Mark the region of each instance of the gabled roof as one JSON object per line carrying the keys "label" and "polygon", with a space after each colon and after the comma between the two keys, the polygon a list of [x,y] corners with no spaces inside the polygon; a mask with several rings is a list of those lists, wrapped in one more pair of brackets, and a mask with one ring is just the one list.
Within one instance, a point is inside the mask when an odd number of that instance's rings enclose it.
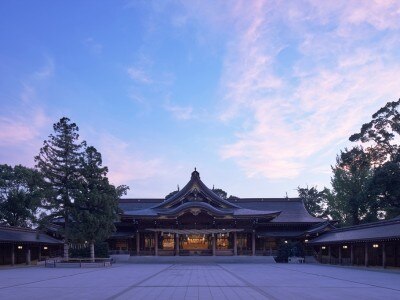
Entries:
{"label": "gabled roof", "polygon": [[347,242],[367,241],[380,240],[396,239],[400,239],[400,218],[394,218],[394,219],[359,225],[342,228],[335,229],[328,232],[316,238],[309,242],[311,244],[323,244]]}
{"label": "gabled roof", "polygon": [[[218,218],[245,218],[254,217],[271,219],[276,217],[280,214],[279,210],[252,209],[241,206],[226,200],[220,197],[211,190],[201,181],[199,173],[196,169],[192,172],[190,181],[185,186],[182,190],[164,201],[158,202],[154,199],[150,200],[154,205],[139,209],[128,209],[143,203],[138,198],[130,203],[131,206],[122,200],[119,207],[124,208],[124,216],[140,218],[154,218],[158,217],[167,218],[173,218],[190,211],[194,216],[202,211]],[[131,205],[134,201],[136,205]]]}
{"label": "gabled roof", "polygon": [[190,181],[185,185],[183,189],[163,202],[155,206],[154,208],[170,208],[182,201],[190,198],[190,201],[196,202],[197,201],[207,201],[215,206],[223,208],[238,208],[238,206],[220,197],[211,190],[201,181],[199,173],[196,169],[192,172]]}
{"label": "gabled roof", "polygon": [[11,242],[32,243],[55,244],[62,244],[62,241],[56,240],[50,236],[33,229],[17,227],[9,226],[0,226],[0,243],[5,242]]}
{"label": "gabled roof", "polygon": [[136,218],[173,217],[190,210],[194,213],[199,209],[207,212],[217,217],[249,218],[253,217],[270,219],[272,223],[304,223],[315,224],[325,222],[325,219],[313,217],[309,214],[300,198],[245,198],[223,199],[216,194],[203,183],[200,178],[199,172],[195,169],[192,173],[190,181],[186,184],[184,188],[174,195],[167,199],[120,199],[119,206],[123,211],[123,215]]}

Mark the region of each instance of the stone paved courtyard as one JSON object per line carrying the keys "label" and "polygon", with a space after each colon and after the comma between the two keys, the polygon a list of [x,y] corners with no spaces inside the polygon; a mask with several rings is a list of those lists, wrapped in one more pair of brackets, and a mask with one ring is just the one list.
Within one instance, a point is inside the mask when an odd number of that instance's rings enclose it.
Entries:
{"label": "stone paved courtyard", "polygon": [[125,264],[117,264],[110,268],[92,269],[79,269],[32,267],[0,270],[0,299],[159,299],[361,299],[400,299],[400,273],[395,272],[375,271],[315,265],[261,264],[246,264],[242,263],[228,264],[136,264],[129,263]]}

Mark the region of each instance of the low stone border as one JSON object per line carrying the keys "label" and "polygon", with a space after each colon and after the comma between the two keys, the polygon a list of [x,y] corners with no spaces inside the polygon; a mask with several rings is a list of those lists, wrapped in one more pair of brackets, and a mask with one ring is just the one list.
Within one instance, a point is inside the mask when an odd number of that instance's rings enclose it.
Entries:
{"label": "low stone border", "polygon": [[112,265],[112,259],[97,259],[96,258],[94,262],[92,262],[87,259],[71,259],[68,261],[66,261],[54,259],[55,260],[46,260],[44,265],[46,266],[44,267],[55,268],[59,267],[66,268],[88,268],[107,267],[111,267]]}

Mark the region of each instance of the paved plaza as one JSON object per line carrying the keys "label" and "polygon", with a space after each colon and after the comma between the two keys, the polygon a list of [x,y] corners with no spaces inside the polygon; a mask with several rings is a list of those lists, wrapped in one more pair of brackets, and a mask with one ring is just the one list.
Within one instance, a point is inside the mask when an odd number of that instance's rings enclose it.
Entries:
{"label": "paved plaza", "polygon": [[291,299],[400,299],[400,274],[396,272],[377,271],[316,265],[260,264],[233,263],[229,264],[210,263],[206,264],[137,264],[128,263],[124,264],[116,264],[109,268],[84,269],[31,267],[0,270],[0,299],[140,299]]}

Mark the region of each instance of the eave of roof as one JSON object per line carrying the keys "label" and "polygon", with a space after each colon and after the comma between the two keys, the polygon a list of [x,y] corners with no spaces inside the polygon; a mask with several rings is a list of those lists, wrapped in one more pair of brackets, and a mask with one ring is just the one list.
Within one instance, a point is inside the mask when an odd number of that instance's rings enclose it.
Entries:
{"label": "eave of roof", "polygon": [[396,239],[400,239],[400,219],[395,218],[391,220],[377,222],[342,228],[335,229],[328,232],[316,238],[309,242],[311,244],[325,244],[334,243],[351,242],[366,241],[381,240]]}
{"label": "eave of roof", "polygon": [[0,242],[4,243],[5,242],[10,242],[31,243],[54,244],[62,244],[62,241],[55,239],[50,236],[33,229],[17,227],[7,226],[0,226]]}

